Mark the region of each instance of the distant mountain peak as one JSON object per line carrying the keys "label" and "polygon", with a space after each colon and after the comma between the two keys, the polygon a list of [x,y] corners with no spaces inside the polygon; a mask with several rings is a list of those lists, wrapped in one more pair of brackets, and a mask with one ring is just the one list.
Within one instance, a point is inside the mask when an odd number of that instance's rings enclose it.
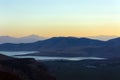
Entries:
{"label": "distant mountain peak", "polygon": [[42,37],[34,34],[33,34],[32,35],[24,36],[27,37]]}
{"label": "distant mountain peak", "polygon": [[104,35],[101,35],[97,36],[88,36],[88,38],[101,40],[106,41],[107,41],[111,39],[117,38],[119,36],[110,35],[112,36]]}
{"label": "distant mountain peak", "polygon": [[45,40],[46,38],[41,36],[35,35],[28,35],[30,36],[19,37],[19,38],[8,36],[0,36],[0,44],[7,43],[30,43],[42,40]]}

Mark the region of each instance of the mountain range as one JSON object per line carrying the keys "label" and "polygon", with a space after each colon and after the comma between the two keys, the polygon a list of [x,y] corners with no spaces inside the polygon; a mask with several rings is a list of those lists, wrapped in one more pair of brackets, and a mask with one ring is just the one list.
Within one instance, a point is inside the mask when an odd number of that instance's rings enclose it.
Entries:
{"label": "mountain range", "polygon": [[120,39],[119,37],[117,38],[106,41],[97,40],[93,39],[85,38],[67,37],[55,37],[48,39],[40,41],[39,41],[32,43],[28,43],[14,44],[10,43],[2,44],[0,46],[0,51],[39,51],[36,53],[30,55],[42,56],[40,55],[44,56],[46,55],[49,56],[65,56],[74,57],[75,56],[79,57],[77,56],[88,57],[104,57],[102,58],[107,57],[120,57]]}
{"label": "mountain range", "polygon": [[7,43],[29,43],[36,42],[37,41],[46,39],[47,38],[35,35],[28,35],[30,36],[26,36],[18,38],[9,36],[0,36],[0,44]]}
{"label": "mountain range", "polygon": [[[9,43],[30,43],[42,40],[48,39],[48,38],[36,35],[28,35],[30,36],[19,37],[19,38],[8,36],[0,36],[0,44]],[[105,41],[115,38],[117,38],[117,36],[107,36],[101,35],[99,36],[88,36],[87,38],[101,40]]]}

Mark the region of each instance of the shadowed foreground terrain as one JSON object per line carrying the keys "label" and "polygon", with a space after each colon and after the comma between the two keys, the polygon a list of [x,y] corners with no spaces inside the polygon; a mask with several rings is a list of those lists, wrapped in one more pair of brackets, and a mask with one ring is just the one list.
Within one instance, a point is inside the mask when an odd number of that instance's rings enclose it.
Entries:
{"label": "shadowed foreground terrain", "polygon": [[44,62],[49,68],[52,74],[55,75],[57,80],[120,80],[120,59],[111,59],[109,60],[91,60],[75,61],[52,61]]}
{"label": "shadowed foreground terrain", "polygon": [[9,56],[0,55],[0,80],[55,80],[55,78],[48,73],[48,71],[45,66],[41,63],[33,59],[28,58],[20,59],[8,57]]}
{"label": "shadowed foreground terrain", "polygon": [[[0,80],[120,80],[120,58],[109,59],[99,60],[90,60],[74,61],[61,60],[57,61],[37,61],[33,59],[29,58],[25,58],[21,59],[8,57],[9,56],[0,55]],[[44,66],[45,65],[47,66]]]}

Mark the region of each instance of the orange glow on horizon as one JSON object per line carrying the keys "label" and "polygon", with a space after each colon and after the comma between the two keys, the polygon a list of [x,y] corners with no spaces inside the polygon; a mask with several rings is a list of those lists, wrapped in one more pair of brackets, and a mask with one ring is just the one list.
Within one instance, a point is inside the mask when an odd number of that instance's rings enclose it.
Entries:
{"label": "orange glow on horizon", "polygon": [[93,36],[104,35],[108,35],[112,36],[110,35],[120,36],[120,25],[118,24],[101,24],[103,25],[97,24],[92,24],[90,25],[86,24],[88,25],[84,25],[76,26],[66,25],[65,27],[62,25],[58,25],[50,27],[51,26],[46,26],[42,27],[38,26],[31,27],[33,26],[29,27],[13,27],[15,26],[3,28],[3,30],[4,31],[0,32],[1,35],[8,35],[16,37],[19,37],[33,34],[46,37],[62,36],[73,36],[78,37]]}

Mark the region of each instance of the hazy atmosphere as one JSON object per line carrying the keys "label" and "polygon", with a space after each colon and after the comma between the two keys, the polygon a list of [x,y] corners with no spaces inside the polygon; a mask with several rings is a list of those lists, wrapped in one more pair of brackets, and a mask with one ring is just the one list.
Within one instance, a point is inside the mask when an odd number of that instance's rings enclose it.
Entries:
{"label": "hazy atmosphere", "polygon": [[91,36],[106,35],[113,36],[111,35],[120,36],[120,0],[0,0],[0,34],[1,36],[6,35],[18,37],[34,34],[46,37],[61,36],[78,36],[76,37],[83,36]]}

